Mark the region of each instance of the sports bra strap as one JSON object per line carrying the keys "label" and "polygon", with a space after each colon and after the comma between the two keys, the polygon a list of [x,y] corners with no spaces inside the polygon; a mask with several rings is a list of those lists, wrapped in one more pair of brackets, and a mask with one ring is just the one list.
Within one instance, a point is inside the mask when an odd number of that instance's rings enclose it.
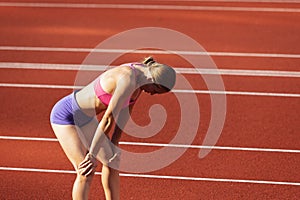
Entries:
{"label": "sports bra strap", "polygon": [[[100,83],[100,77],[102,76],[100,76],[95,80],[94,85],[94,90],[96,95],[99,99],[104,105],[108,106],[109,103],[112,97],[112,95],[104,91]],[[135,69],[134,65],[144,65],[140,63],[127,63],[120,66],[128,66],[134,71],[135,75],[135,77],[137,76],[136,67]],[[131,100],[130,96],[126,102],[125,107],[131,104],[134,104],[136,100],[132,101]]]}

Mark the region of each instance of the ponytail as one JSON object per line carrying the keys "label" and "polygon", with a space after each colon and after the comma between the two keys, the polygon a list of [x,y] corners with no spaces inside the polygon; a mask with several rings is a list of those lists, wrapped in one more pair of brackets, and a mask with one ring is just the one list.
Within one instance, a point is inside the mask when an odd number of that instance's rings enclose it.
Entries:
{"label": "ponytail", "polygon": [[149,56],[150,57],[146,57],[142,63],[148,67],[149,67],[150,72],[156,84],[161,86],[162,87],[167,91],[169,91],[174,87],[176,79],[176,74],[175,70],[171,67],[164,64],[159,63],[154,60],[153,57]]}
{"label": "ponytail", "polygon": [[155,63],[157,62],[152,58],[154,57],[148,56],[150,57],[146,57],[142,63],[149,67]]}

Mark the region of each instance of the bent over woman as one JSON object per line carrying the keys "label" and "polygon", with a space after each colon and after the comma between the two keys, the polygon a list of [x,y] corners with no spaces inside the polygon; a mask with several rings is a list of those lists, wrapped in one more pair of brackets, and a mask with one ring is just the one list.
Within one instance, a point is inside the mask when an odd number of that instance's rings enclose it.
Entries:
{"label": "bent over woman", "polygon": [[[66,155],[73,165],[77,172],[77,176],[73,186],[72,195],[74,200],[88,199],[89,190],[98,162],[102,162],[102,183],[107,200],[114,199],[119,199],[120,195],[119,176],[119,171],[111,166],[117,164],[120,158],[117,148],[121,135],[122,130],[129,118],[129,113],[125,108],[129,108],[130,111],[142,92],[152,94],[160,94],[168,92],[174,87],[176,76],[175,70],[166,65],[156,62],[152,57],[148,57],[142,63],[134,63],[124,64],[118,67],[112,68],[103,73],[91,83],[80,90],[72,93],[58,101],[53,108],[50,117],[51,125],[56,136]],[[99,123],[95,116],[101,113],[104,113]],[[114,125],[113,133],[110,139],[108,133]]]}

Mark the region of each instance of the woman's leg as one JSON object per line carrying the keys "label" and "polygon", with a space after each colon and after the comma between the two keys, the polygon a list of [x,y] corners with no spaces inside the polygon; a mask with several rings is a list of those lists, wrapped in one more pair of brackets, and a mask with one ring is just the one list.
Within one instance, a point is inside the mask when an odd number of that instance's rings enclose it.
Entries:
{"label": "woman's leg", "polygon": [[102,170],[102,183],[104,190],[106,198],[106,200],[119,200],[120,198],[120,184],[119,171],[115,169],[109,167],[105,165],[103,165]]}
{"label": "woman's leg", "polygon": [[[86,148],[79,137],[78,133],[74,125],[61,125],[51,124],[54,132],[57,138],[69,160],[70,160],[76,170],[77,171],[78,167],[78,166],[83,160],[88,150]],[[73,187],[72,195],[74,200],[83,200],[88,199],[88,194],[90,186],[94,173],[91,175],[87,177],[81,175],[77,172],[77,176],[75,181]]]}
{"label": "woman's leg", "polygon": [[[105,165],[102,166],[102,183],[105,193],[106,199],[109,200],[119,200],[120,198],[120,185],[119,168],[120,158],[120,154],[118,153],[117,155],[112,161],[109,166]],[[114,150],[116,154],[119,150],[118,147],[119,139],[121,138],[113,138],[113,142],[115,146]]]}
{"label": "woman's leg", "polygon": [[[113,166],[113,168],[109,167],[108,166],[103,164],[102,169],[102,176],[101,176],[103,188],[105,193],[106,200],[119,200],[120,198],[120,185],[119,172],[117,169],[119,161],[119,156],[113,159],[113,163],[109,163]],[[87,147],[89,147],[92,141],[94,135],[98,126],[98,122],[99,121],[96,120],[92,121],[87,125],[83,127],[81,127],[79,132],[81,136],[79,137],[86,141],[85,143],[89,146]],[[118,144],[120,138],[118,138],[113,142],[116,144]],[[113,145],[113,143],[110,143],[110,145]],[[117,150],[116,147],[114,150],[118,151]]]}

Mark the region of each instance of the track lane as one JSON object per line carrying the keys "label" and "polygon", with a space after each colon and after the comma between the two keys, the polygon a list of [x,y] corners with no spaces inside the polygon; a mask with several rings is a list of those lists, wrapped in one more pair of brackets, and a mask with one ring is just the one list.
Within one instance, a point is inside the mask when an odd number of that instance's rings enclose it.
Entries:
{"label": "track lane", "polygon": [[[162,181],[158,179],[135,178],[121,177],[121,187],[122,199],[130,199],[134,200],[143,199],[147,200],[156,199],[167,199],[175,197],[179,199],[197,199],[201,198],[212,199],[241,199],[245,198],[251,200],[263,198],[264,199],[277,199],[275,198],[296,200],[299,193],[298,187],[267,185],[245,184],[220,183],[214,182],[181,181],[167,180]],[[54,174],[40,173],[0,171],[0,174],[7,182],[0,182],[0,187],[6,190],[0,193],[0,197],[9,200],[15,200],[16,198],[27,199],[32,199],[36,198],[41,199],[55,199],[59,200],[70,199],[71,195],[71,189],[75,176],[72,174]],[[96,175],[91,188],[91,199],[103,199],[104,195],[100,183],[100,177]],[[19,181],[22,180],[27,180],[30,179],[31,183],[40,187],[33,187],[25,181]],[[163,192],[152,192],[155,191],[161,191],[163,188]],[[17,176],[19,180],[14,179]]]}
{"label": "track lane", "polygon": [[[265,181],[282,182],[299,183],[300,177],[297,173],[299,169],[298,163],[299,153],[287,153],[234,151],[214,150],[204,159],[198,159],[198,149],[187,149],[183,156],[166,167],[162,169],[152,172],[142,173],[151,175],[168,176],[206,178],[234,180],[242,180]],[[62,170],[73,170],[72,166],[64,154],[58,142],[25,141],[9,140],[0,140],[1,148],[1,158],[0,165],[4,167],[47,169]],[[159,149],[155,147],[129,146],[120,145],[123,148],[132,152],[143,152],[146,150],[150,152]],[[181,163],[188,163],[188,168]],[[14,148],[14,154],[9,153]],[[134,160],[129,161],[134,163]],[[100,165],[98,171],[101,169]]]}
{"label": "track lane", "polygon": [[[227,114],[224,129],[217,145],[232,146],[273,148],[296,149],[300,146],[297,132],[298,122],[297,118],[299,110],[299,98],[264,97],[234,96],[227,96]],[[49,117],[51,109],[55,102],[65,95],[71,92],[71,90],[19,88],[1,88],[1,93],[3,97],[2,104],[4,114],[0,115],[2,121],[7,123],[0,125],[1,135],[40,137],[53,137],[49,122]],[[149,98],[143,95],[135,107],[132,118],[140,125],[144,126],[150,123],[148,113],[150,106],[156,103],[162,104],[167,109],[167,113],[179,112],[179,110],[175,112],[173,108],[179,108],[174,96],[169,93],[168,98],[174,100],[166,102],[166,98],[162,96],[158,96]],[[166,125],[161,132],[153,137],[145,139],[140,139],[124,134],[123,141],[134,141],[164,143],[171,140],[178,129],[179,124],[180,114],[173,114],[169,116]],[[209,95],[197,95],[199,101],[201,118],[199,123],[200,127],[196,138],[193,144],[201,144],[207,130],[210,120],[211,108]],[[22,99],[21,104],[19,99]],[[241,129],[243,133],[241,136]]]}
{"label": "track lane", "polygon": [[[238,69],[259,70],[266,70],[299,71],[299,59],[283,58],[272,58],[264,57],[260,58],[256,57],[237,57],[211,56],[216,65],[220,69]],[[82,64],[87,57],[89,53],[69,52],[51,52],[43,51],[39,52],[35,51],[1,51],[0,58],[0,62],[12,62],[35,63],[64,64]],[[185,62],[181,59],[171,55],[159,55],[153,54],[154,57],[161,62],[165,62],[175,67],[201,67],[199,66],[192,66],[189,63]],[[138,61],[142,58],[147,56],[150,54],[136,54],[132,55],[126,55],[121,59],[118,60],[117,64],[123,61],[128,62],[133,61]],[[102,65],[106,63],[104,63],[97,62],[92,64]]]}
{"label": "track lane", "polygon": [[[9,46],[15,44],[26,46],[56,46],[60,47],[67,46],[72,46],[93,47],[106,38],[114,34],[133,28],[148,26],[164,27],[176,30],[186,34],[196,40],[208,50],[213,51],[217,50],[221,51],[248,52],[254,49],[258,52],[295,53],[299,53],[300,49],[296,44],[299,40],[298,34],[299,28],[294,25],[300,16],[298,13],[270,13],[258,12],[253,15],[246,12],[215,12],[207,11],[203,12],[191,11],[180,11],[142,10],[118,10],[118,15],[115,15],[115,9],[96,9],[86,13],[86,10],[72,9],[63,9],[45,8],[37,9],[33,8],[7,7],[0,8],[2,14],[0,23],[2,28],[1,34],[1,38],[6,38],[0,44]],[[22,39],[18,36],[21,31],[23,35]],[[103,19],[111,18],[110,23]],[[198,24],[200,25],[191,27],[190,24]],[[123,22],[120,27],[119,21]],[[144,20],[134,20],[138,18]],[[62,22],[61,17],[65,18]],[[64,12],[64,16],[60,15]],[[247,29],[243,29],[246,25]]]}
{"label": "track lane", "polygon": [[[79,79],[84,79],[83,81],[87,83],[91,82],[104,71],[86,71],[82,70],[78,71],[74,70],[50,70],[28,69],[0,69],[0,77],[1,83],[20,84],[55,85],[70,86],[83,86],[83,82],[79,82]],[[275,77],[276,72],[278,72],[279,76],[281,71],[276,71],[273,76],[253,76],[250,71],[243,76],[229,75],[221,75],[226,91],[256,92],[275,93],[288,93],[300,94],[300,82],[299,77]],[[189,82],[194,87],[189,90],[208,90],[206,80],[212,80],[219,75],[201,74],[192,74],[187,71],[182,70],[182,74]],[[179,85],[177,89],[185,89],[186,86],[181,86]],[[215,73],[218,73],[217,69]],[[218,91],[218,88],[214,89]]]}

